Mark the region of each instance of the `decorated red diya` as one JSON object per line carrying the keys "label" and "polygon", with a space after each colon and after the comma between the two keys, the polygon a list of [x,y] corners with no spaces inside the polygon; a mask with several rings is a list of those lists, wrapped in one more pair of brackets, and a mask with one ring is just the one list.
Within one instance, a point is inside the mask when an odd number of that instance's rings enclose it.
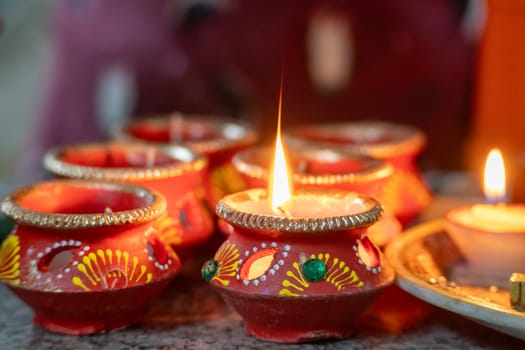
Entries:
{"label": "decorated red diya", "polygon": [[206,156],[209,162],[208,187],[209,200],[212,207],[225,195],[244,189],[243,183],[231,166],[230,161],[236,152],[255,144],[257,140],[257,132],[249,126],[229,119],[204,117],[197,115],[183,115],[178,112],[170,116],[144,118],[134,122],[117,131],[116,137],[120,139],[128,139],[144,141],[150,143],[165,145],[170,144],[183,144],[198,153]]}
{"label": "decorated red diya", "polygon": [[218,250],[213,259],[203,265],[202,274],[244,318],[246,331],[260,339],[282,342],[295,342],[314,341],[327,338],[342,338],[352,334],[355,321],[362,310],[371,303],[380,290],[393,282],[394,274],[368,236],[367,227],[378,221],[383,211],[377,200],[351,192],[322,190],[294,193],[288,162],[281,137],[282,81],[281,83],[277,134],[268,189],[252,189],[225,196],[217,205],[217,215],[232,227],[227,239]]}
{"label": "decorated red diya", "polygon": [[53,332],[78,335],[93,333],[126,327],[141,320],[148,302],[158,295],[168,283],[180,270],[180,260],[171,248],[161,240],[159,233],[152,224],[166,210],[165,198],[159,193],[129,184],[59,180],[52,182],[38,183],[11,193],[2,201],[1,208],[4,214],[15,221],[16,225],[8,238],[3,242],[0,252],[0,279],[20,298],[35,310],[34,322]]}
{"label": "decorated red diya", "polygon": [[300,342],[346,337],[352,334],[356,320],[363,309],[369,305],[383,288],[392,283],[395,275],[369,237],[366,229],[380,218],[382,209],[374,199],[347,192],[301,192],[294,195],[279,215],[269,207],[266,191],[262,189],[252,189],[227,196],[217,204],[217,214],[234,228],[213,259],[203,265],[202,274],[240,314],[244,318],[246,331],[258,338],[278,342]]}
{"label": "decorated red diya", "polygon": [[394,172],[382,190],[382,194],[378,196],[385,207],[392,209],[395,215],[404,226],[415,219],[431,202],[431,194],[423,181],[415,163],[416,158],[422,150],[426,141],[424,134],[416,128],[402,125],[380,122],[348,122],[350,123],[310,125],[296,127],[286,131],[286,138],[290,145],[297,147],[304,147],[308,145],[314,145],[359,153],[387,161],[394,166]]}
{"label": "decorated red diya", "polygon": [[[294,187],[304,189],[321,189],[351,191],[374,197],[382,203],[383,188],[392,174],[393,170],[392,166],[383,160],[376,159],[342,150],[338,150],[326,148],[319,148],[314,146],[300,149],[290,149],[289,159],[290,167],[294,169],[292,177],[294,183]],[[241,175],[248,188],[254,188],[267,187],[270,173],[272,155],[270,147],[263,147],[259,146],[249,148],[237,153],[232,160],[233,166]],[[401,226],[394,216],[387,212],[381,219],[368,230],[371,239],[380,246],[384,245],[401,232]],[[231,231],[223,222],[221,226],[227,232]]]}
{"label": "decorated red diya", "polygon": [[207,165],[206,160],[189,149],[183,146],[155,147],[139,143],[104,143],[62,147],[49,151],[44,158],[44,167],[57,176],[88,180],[106,180],[128,182],[147,187],[160,192],[166,197],[168,205],[166,212],[155,224],[163,239],[177,248],[194,246],[206,240],[212,235],[214,230],[212,217],[207,207],[204,186]]}

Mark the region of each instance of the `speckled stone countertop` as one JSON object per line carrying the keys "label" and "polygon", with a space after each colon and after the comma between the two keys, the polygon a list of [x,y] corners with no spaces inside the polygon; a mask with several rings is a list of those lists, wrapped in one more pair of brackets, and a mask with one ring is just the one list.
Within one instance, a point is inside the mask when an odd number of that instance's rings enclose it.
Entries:
{"label": "speckled stone countertop", "polygon": [[[525,342],[490,329],[449,312],[428,306],[428,313],[424,321],[398,334],[387,333],[383,327],[375,326],[369,322],[359,324],[354,337],[347,340],[295,345],[277,344],[260,341],[244,333],[243,322],[239,315],[228,306],[215,291],[201,280],[198,271],[201,262],[194,261],[193,266],[185,269],[185,273],[174,280],[163,294],[152,303],[143,322],[127,329],[89,336],[68,336],[50,333],[32,324],[32,311],[14,296],[4,285],[0,284],[0,350],[23,349],[73,349],[77,350],[90,349],[193,349],[197,350],[242,349],[317,350],[342,349],[525,349]],[[436,202],[429,215],[424,216],[424,220],[441,216],[447,207],[457,204],[457,199],[450,203]],[[412,310],[416,307],[414,301],[409,301],[406,306]]]}
{"label": "speckled stone countertop", "polygon": [[176,279],[163,294],[151,306],[145,319],[142,323],[128,329],[90,336],[67,336],[50,333],[32,324],[32,311],[21,302],[4,286],[0,286],[0,349],[77,349],[229,349],[302,349],[306,350],[321,349],[496,349],[525,348],[525,342],[496,332],[448,312],[435,309],[424,323],[396,335],[367,326],[360,326],[353,338],[347,340],[295,345],[277,344],[260,341],[244,333],[242,321],[238,314],[228,307],[210,287],[202,282],[184,276]]}

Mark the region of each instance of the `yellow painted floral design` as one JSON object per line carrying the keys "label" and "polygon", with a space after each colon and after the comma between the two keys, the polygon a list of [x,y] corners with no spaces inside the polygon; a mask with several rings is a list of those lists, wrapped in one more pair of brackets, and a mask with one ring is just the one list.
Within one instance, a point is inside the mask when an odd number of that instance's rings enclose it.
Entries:
{"label": "yellow painted floral design", "polygon": [[178,228],[175,221],[172,217],[168,216],[166,211],[155,223],[154,227],[159,233],[160,236],[168,243],[174,245],[180,244],[182,240],[182,230]]}
{"label": "yellow painted floral design", "polygon": [[216,168],[212,172],[211,178],[212,186],[212,192],[213,198],[217,199],[217,200],[229,194],[238,192],[246,189],[246,185],[240,174],[236,171],[232,164],[228,163],[224,165]]}
{"label": "yellow painted floral design", "polygon": [[228,286],[231,282],[226,277],[232,277],[236,275],[238,268],[240,255],[237,248],[234,244],[230,243],[226,243],[221,246],[215,255],[215,259],[218,263],[217,271],[211,281],[216,281],[224,286]]}
{"label": "yellow painted floral design", "polygon": [[[329,253],[319,253],[318,255],[312,254],[310,258],[320,260],[324,262],[326,266],[326,273],[324,279],[324,281],[334,286],[339,291],[344,290],[347,286],[360,287],[364,285],[364,282],[360,280],[355,270],[351,270],[346,262],[336,257],[331,257]],[[302,274],[301,268],[298,262],[293,262],[293,270],[289,270],[285,273],[288,278],[283,280],[282,285],[283,287],[280,291],[279,295],[297,297],[303,295],[305,290],[309,288],[311,284],[306,280]]]}
{"label": "yellow painted floral design", "polygon": [[99,249],[95,252],[91,252],[83,256],[81,262],[76,266],[80,274],[72,278],[72,283],[86,291],[102,289],[115,289],[127,287],[129,285],[136,285],[150,282],[153,276],[146,265],[139,264],[139,259],[135,256],[131,257],[127,251],[105,249],[107,250]]}
{"label": "yellow painted floral design", "polygon": [[294,270],[288,270],[286,273],[289,279],[284,279],[282,283],[283,288],[280,290],[279,294],[283,296],[292,296],[296,297],[301,295],[310,285],[307,280],[303,277],[300,266],[297,262],[293,262],[293,266]]}
{"label": "yellow painted floral design", "polygon": [[20,284],[20,250],[19,237],[16,235],[11,235],[4,241],[0,249],[0,280],[11,284],[16,285]]}

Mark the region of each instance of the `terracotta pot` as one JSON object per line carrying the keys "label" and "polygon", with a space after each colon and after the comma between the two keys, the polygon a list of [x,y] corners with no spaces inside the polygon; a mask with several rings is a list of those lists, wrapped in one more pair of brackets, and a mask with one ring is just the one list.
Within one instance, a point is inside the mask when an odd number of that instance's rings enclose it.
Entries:
{"label": "terracotta pot", "polygon": [[243,183],[231,166],[230,161],[236,152],[255,144],[257,140],[257,133],[251,126],[224,118],[214,118],[195,115],[186,115],[177,114],[170,116],[147,117],[134,122],[116,131],[115,135],[117,139],[140,141],[159,145],[182,144],[207,157],[209,164],[209,172],[207,173],[208,195],[210,205],[213,209],[216,204],[224,195],[236,192],[244,189]]}
{"label": "terracotta pot", "polygon": [[[339,190],[355,192],[376,198],[382,202],[383,189],[393,172],[393,167],[384,160],[376,159],[343,150],[337,150],[312,146],[299,149],[289,148],[289,160],[293,173],[294,188],[302,189]],[[251,148],[238,152],[232,159],[233,166],[241,175],[248,188],[267,188],[271,162],[273,157],[271,147],[258,147]],[[381,219],[368,230],[371,239],[380,246],[384,246],[392,239],[399,235],[401,231],[401,225],[388,208]],[[222,222],[220,228],[226,232],[232,231]]]}
{"label": "terracotta pot", "polygon": [[14,220],[16,224],[12,232],[4,242],[0,251],[0,279],[35,312],[34,322],[51,331],[68,334],[87,334],[125,327],[141,320],[148,302],[156,296],[180,270],[180,260],[171,248],[163,242],[152,223],[165,211],[166,203],[162,195],[144,188],[125,184],[60,180],[53,182],[42,182],[13,192],[3,200],[1,207],[4,214]]}
{"label": "terracotta pot", "polygon": [[308,145],[313,145],[341,150],[345,150],[370,156],[374,158],[387,160],[394,168],[394,172],[378,196],[386,208],[390,208],[401,223],[405,226],[414,220],[431,202],[431,194],[423,180],[415,162],[417,157],[424,147],[426,140],[425,135],[418,129],[407,126],[382,122],[351,122],[347,123],[310,125],[299,126],[286,131],[285,136],[288,143],[294,147],[304,147]]}
{"label": "terracotta pot", "polygon": [[212,216],[205,201],[205,194],[204,183],[207,170],[207,164],[205,159],[187,148],[182,146],[158,147],[149,146],[139,143],[101,143],[62,147],[47,152],[44,158],[44,165],[47,170],[60,177],[90,180],[104,180],[128,182],[149,188],[161,192],[166,198],[168,204],[166,212],[155,224],[164,240],[178,248],[194,246],[201,243],[210,237],[214,231]]}
{"label": "terracotta pot", "polygon": [[266,200],[266,191],[259,189],[253,189],[227,196],[217,204],[217,214],[232,226],[233,230],[213,258],[202,267],[202,275],[239,313],[244,319],[247,332],[261,339],[279,342],[298,342],[315,341],[327,338],[342,338],[352,334],[355,321],[363,309],[372,302],[379,292],[393,281],[394,275],[381,254],[368,237],[367,228],[381,216],[381,209],[377,201],[350,193],[335,193],[330,195],[363,205],[362,211],[345,215],[308,218],[259,213],[245,208],[253,201]]}

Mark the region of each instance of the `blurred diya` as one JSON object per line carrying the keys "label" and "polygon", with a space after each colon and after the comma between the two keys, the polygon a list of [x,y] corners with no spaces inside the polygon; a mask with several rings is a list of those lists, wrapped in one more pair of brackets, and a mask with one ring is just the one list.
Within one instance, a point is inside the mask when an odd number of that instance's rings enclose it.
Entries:
{"label": "blurred diya", "polygon": [[44,165],[46,169],[57,176],[75,179],[94,180],[105,180],[134,183],[161,192],[167,199],[167,209],[165,213],[155,224],[163,239],[172,245],[180,248],[198,245],[210,237],[214,231],[213,220],[206,201],[205,182],[207,167],[207,160],[184,146],[154,147],[139,143],[100,143],[72,146],[66,146],[51,150],[44,156]]}
{"label": "blurred diya", "polygon": [[394,214],[403,225],[407,225],[415,219],[431,202],[431,193],[423,181],[415,162],[417,157],[423,149],[426,141],[425,135],[418,129],[407,126],[382,122],[348,122],[348,123],[308,125],[298,126],[287,130],[285,136],[288,143],[295,148],[307,147],[313,145],[323,148],[329,148],[357,153],[384,160],[393,166],[394,170],[392,175],[383,187],[381,194],[377,196],[385,207],[391,208]]}
{"label": "blurred diya", "polygon": [[35,311],[34,323],[54,332],[77,335],[88,334],[126,327],[140,321],[149,302],[161,292],[168,283],[180,270],[180,261],[169,245],[165,244],[152,223],[165,212],[166,205],[165,198],[159,193],[128,184],[61,180],[34,184],[11,193],[2,201],[1,208],[4,214],[16,223],[14,229],[3,243],[0,250],[0,280]]}
{"label": "blurred diya", "polygon": [[446,216],[446,228],[449,235],[462,253],[470,266],[477,270],[486,274],[498,275],[508,278],[512,273],[521,271],[525,265],[525,255],[523,251],[525,244],[525,204],[505,204],[506,192],[505,170],[501,153],[497,150],[492,150],[487,158],[484,179],[484,191],[489,204],[476,204],[452,209]]}
{"label": "blurred diya", "polygon": [[183,144],[197,153],[203,155],[208,159],[209,169],[207,176],[208,195],[211,206],[214,207],[219,199],[225,195],[244,189],[241,179],[237,177],[230,164],[232,156],[238,151],[255,144],[257,140],[257,133],[250,125],[229,119],[217,117],[193,115],[184,115],[179,112],[164,116],[143,118],[123,127],[115,133],[117,139],[140,141],[160,145]]}
{"label": "blurred diya", "polygon": [[[370,158],[370,157],[342,150],[313,147],[299,149],[291,148],[289,154],[289,160],[290,168],[293,169],[292,180],[295,188],[302,189],[333,190],[339,190],[355,192],[376,198],[382,203],[383,188],[394,171],[392,166],[383,160]],[[268,187],[272,155],[270,147],[257,146],[238,152],[233,158],[232,163],[234,167],[241,175],[248,188]],[[380,220],[368,229],[368,233],[373,242],[380,246],[384,246],[401,232],[401,226],[397,219],[391,214],[387,207],[385,212]],[[223,223],[219,226],[227,233],[232,230]]]}

